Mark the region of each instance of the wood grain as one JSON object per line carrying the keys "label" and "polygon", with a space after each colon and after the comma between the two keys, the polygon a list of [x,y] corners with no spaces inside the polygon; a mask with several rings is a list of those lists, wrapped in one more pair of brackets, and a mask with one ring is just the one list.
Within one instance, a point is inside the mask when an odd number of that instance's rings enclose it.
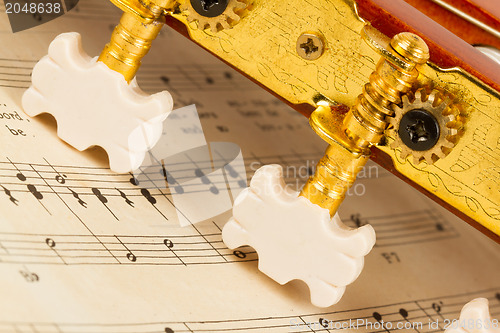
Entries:
{"label": "wood grain", "polygon": [[422,37],[427,43],[429,47],[431,56],[431,61],[444,68],[460,67],[494,89],[500,92],[500,67],[492,60],[475,49],[469,44],[431,19],[426,16],[407,3],[401,0],[357,0],[360,16],[371,22],[373,26],[383,33],[390,37],[400,32],[407,31],[415,33]]}

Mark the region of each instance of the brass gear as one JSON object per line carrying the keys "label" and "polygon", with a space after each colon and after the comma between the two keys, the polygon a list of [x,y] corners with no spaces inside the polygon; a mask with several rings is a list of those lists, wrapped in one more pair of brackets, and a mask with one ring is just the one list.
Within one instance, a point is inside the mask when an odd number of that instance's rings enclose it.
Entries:
{"label": "brass gear", "polygon": [[[418,89],[413,96],[411,95],[402,95],[402,106],[393,105],[393,109],[395,113],[394,117],[387,118],[390,125],[386,131],[387,136],[394,139],[390,146],[393,149],[401,149],[400,157],[405,160],[411,154],[415,165],[425,160],[429,166],[439,159],[445,157],[455,145],[458,137],[459,131],[462,126],[458,104],[454,103],[451,96],[447,96],[439,90],[433,90],[427,94],[425,89]],[[430,115],[438,128],[435,134],[435,143],[429,148],[425,150],[416,150],[408,146],[403,140],[400,135],[402,120],[405,115],[411,111]],[[410,129],[416,132],[415,128],[406,128],[402,130],[410,131]],[[426,136],[417,137],[417,141]]]}
{"label": "brass gear", "polygon": [[223,29],[229,29],[240,20],[242,11],[247,8],[247,4],[240,0],[227,0],[228,2],[226,9],[219,15],[214,17],[207,17],[198,13],[193,7],[190,0],[185,0],[179,8],[185,13],[187,12],[187,18],[188,22],[197,22],[198,29],[205,30],[208,26],[212,32],[215,33]]}

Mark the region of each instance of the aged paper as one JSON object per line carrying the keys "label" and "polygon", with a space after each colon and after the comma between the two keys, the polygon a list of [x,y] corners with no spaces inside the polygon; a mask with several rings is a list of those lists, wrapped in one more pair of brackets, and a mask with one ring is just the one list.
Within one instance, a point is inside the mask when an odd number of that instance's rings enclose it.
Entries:
{"label": "aged paper", "polygon": [[[2,145],[0,165],[0,332],[140,332],[332,332],[339,323],[344,331],[385,332],[397,330],[372,326],[379,322],[404,323],[421,322],[423,326],[405,330],[420,332],[437,332],[443,330],[445,318],[457,318],[462,306],[475,297],[488,297],[493,317],[500,318],[500,250],[499,246],[386,171],[371,163],[363,170],[340,210],[344,223],[353,227],[371,223],[377,234],[377,244],[365,260],[365,269],[337,305],[326,309],[315,308],[310,304],[307,286],[295,281],[282,287],[258,271],[256,252],[248,246],[231,252],[221,241],[221,228],[230,216],[228,211],[196,224],[181,226],[178,220],[179,207],[172,205],[172,188],[146,188],[131,175],[114,174],[107,167],[107,155],[97,147],[79,153],[56,136],[57,123],[50,116],[28,117],[23,113],[20,102],[23,91],[29,86],[32,66],[44,55],[51,40],[61,32],[76,31],[82,34],[83,46],[91,56],[99,55],[121,13],[106,1],[83,0],[70,14],[36,28],[12,34],[4,10],[0,14],[0,134]],[[305,182],[327,145],[310,130],[306,119],[207,53],[165,27],[137,75],[139,84],[148,94],[167,89],[172,94],[176,109],[195,103],[201,120],[200,126],[181,128],[185,135],[203,132],[206,142],[230,142],[240,146],[247,175],[237,174],[231,181],[243,185],[260,165],[274,163],[283,165],[287,182],[297,189]],[[357,328],[342,326],[350,320],[360,320]],[[213,186],[227,186],[214,182]]]}

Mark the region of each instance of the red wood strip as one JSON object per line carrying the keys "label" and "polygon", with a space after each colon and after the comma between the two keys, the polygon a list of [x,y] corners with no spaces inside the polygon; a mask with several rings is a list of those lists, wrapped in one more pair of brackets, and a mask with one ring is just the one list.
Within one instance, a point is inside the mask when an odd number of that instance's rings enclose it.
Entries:
{"label": "red wood strip", "polygon": [[390,37],[400,32],[407,31],[415,33],[422,37],[426,41],[429,46],[431,55],[431,61],[444,68],[449,68],[457,66],[468,72],[496,90],[500,92],[500,66],[467,43],[429,18],[407,3],[401,0],[357,0],[360,16],[371,22],[373,26],[383,33]]}

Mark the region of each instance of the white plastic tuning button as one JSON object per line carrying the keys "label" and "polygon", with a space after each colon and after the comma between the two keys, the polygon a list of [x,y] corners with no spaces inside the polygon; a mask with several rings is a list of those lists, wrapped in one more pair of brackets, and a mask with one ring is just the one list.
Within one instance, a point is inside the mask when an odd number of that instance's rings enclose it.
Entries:
{"label": "white plastic tuning button", "polygon": [[268,165],[259,169],[252,178],[250,187],[244,190],[236,199],[233,208],[233,216],[223,228],[222,234],[225,244],[232,249],[245,245],[251,245],[259,255],[259,269],[280,284],[284,284],[294,279],[302,280],[308,285],[311,295],[311,301],[315,306],[322,307],[331,306],[339,301],[345,290],[345,286],[353,282],[360,275],[364,262],[364,256],[369,253],[375,242],[375,231],[369,224],[352,230],[343,224],[337,214],[332,219],[328,210],[314,204],[286,186],[283,179],[281,165]]}
{"label": "white plastic tuning button", "polygon": [[487,298],[476,298],[465,305],[461,311],[459,320],[450,322],[450,324],[444,333],[500,333],[500,325],[498,320],[492,319],[489,310],[489,303]]}
{"label": "white plastic tuning button", "polygon": [[31,87],[24,93],[22,102],[24,110],[30,117],[43,113],[51,113],[55,118],[58,125],[57,133],[61,139],[81,151],[93,146],[99,146],[105,149],[108,155],[111,169],[116,172],[128,172],[138,168],[144,159],[146,153],[159,139],[162,133],[162,123],[171,111],[173,104],[171,95],[165,91],[148,96],[138,86],[134,78],[129,84],[121,74],[110,69],[103,63],[89,57],[82,49],[80,35],[76,33],[64,33],[55,38],[50,45],[48,55],[42,58],[33,69]]}

